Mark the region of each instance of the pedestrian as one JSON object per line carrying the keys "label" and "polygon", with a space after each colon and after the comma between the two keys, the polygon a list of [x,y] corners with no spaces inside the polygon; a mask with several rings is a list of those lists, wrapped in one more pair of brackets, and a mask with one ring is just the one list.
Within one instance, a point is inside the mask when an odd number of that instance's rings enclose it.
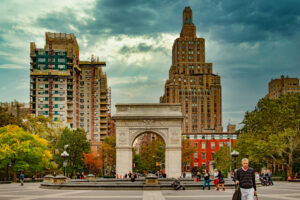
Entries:
{"label": "pedestrian", "polygon": [[255,172],[255,175],[256,181],[260,181],[260,177],[259,172]]}
{"label": "pedestrian", "polygon": [[79,172],[77,172],[76,179],[81,179],[81,177]]}
{"label": "pedestrian", "polygon": [[132,173],[129,171],[128,175],[130,179],[131,177],[132,179]]}
{"label": "pedestrian", "polygon": [[178,179],[174,179],[173,183],[171,185],[174,189],[175,190],[179,190],[181,187],[184,191],[185,189],[185,188],[180,182]]}
{"label": "pedestrian", "polygon": [[125,179],[127,179],[127,172],[125,175]]}
{"label": "pedestrian", "polygon": [[24,180],[25,178],[23,173],[22,171],[19,178],[20,180],[21,186],[25,185],[24,184]]}
{"label": "pedestrian", "polygon": [[135,182],[136,176],[137,175],[133,174],[131,176],[131,182]]}
{"label": "pedestrian", "polygon": [[53,175],[53,177],[56,177],[56,172],[54,172]]}
{"label": "pedestrian", "polygon": [[200,171],[197,171],[197,182],[199,182],[201,178],[201,174]]}
{"label": "pedestrian", "polygon": [[253,200],[255,195],[257,195],[256,188],[255,177],[255,173],[253,168],[249,168],[249,161],[247,158],[243,158],[245,159],[242,159],[242,167],[238,169],[237,173],[236,174],[236,184],[239,184],[242,196],[242,200]]}
{"label": "pedestrian", "polygon": [[218,173],[219,173],[217,169],[215,169],[214,172],[214,184],[216,188],[217,191],[219,191],[219,182]]}
{"label": "pedestrian", "polygon": [[204,177],[203,189],[204,191],[207,183],[208,186],[208,190],[210,190],[210,175],[208,171],[206,169],[204,172],[203,178]]}
{"label": "pedestrian", "polygon": [[223,191],[225,191],[224,183],[225,183],[223,174],[222,174],[220,170],[218,170],[219,174],[218,172],[219,185],[221,185]]}
{"label": "pedestrian", "polygon": [[84,179],[84,171],[82,171],[81,174],[80,179]]}
{"label": "pedestrian", "polygon": [[267,170],[268,177],[268,181],[269,185],[272,185],[273,187],[274,184],[272,180],[272,171],[271,170]]}
{"label": "pedestrian", "polygon": [[186,176],[186,173],[184,171],[183,173],[183,178],[187,177]]}

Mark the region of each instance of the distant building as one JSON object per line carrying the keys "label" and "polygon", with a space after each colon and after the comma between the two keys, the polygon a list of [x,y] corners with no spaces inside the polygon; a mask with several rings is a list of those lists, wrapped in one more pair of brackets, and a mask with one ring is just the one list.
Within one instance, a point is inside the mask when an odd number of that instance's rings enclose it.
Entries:
{"label": "distant building", "polygon": [[29,107],[29,103],[21,103],[15,100],[16,101],[10,102],[0,102],[0,106],[6,108],[7,110],[7,112],[20,119],[22,119],[26,116],[25,115],[29,114],[30,109]]}
{"label": "distant building", "polygon": [[160,99],[161,103],[182,103],[182,111],[185,118],[183,122],[183,133],[222,132],[222,108],[221,79],[219,75],[213,73],[213,68],[212,63],[207,63],[205,59],[205,39],[196,37],[196,28],[193,23],[193,17],[191,7],[186,7],[183,12],[182,31],[181,29],[180,37],[174,41],[172,49],[172,64],[169,71],[169,79],[166,81],[164,95]]}
{"label": "distant building", "polygon": [[282,75],[280,79],[272,79],[269,83],[268,87],[269,91],[267,95],[270,99],[275,99],[280,97],[281,95],[293,93],[300,93],[300,89],[299,80],[298,78],[291,78],[287,76],[285,77]]}
{"label": "distant building", "polygon": [[236,142],[238,138],[238,134],[237,134],[235,129],[235,125],[229,124],[227,127],[228,132],[217,132],[195,133],[184,133],[183,136],[184,138],[189,140],[189,145],[194,147],[198,150],[191,156],[192,162],[183,168],[185,172],[191,172],[195,169],[203,167],[209,171],[213,171],[214,156],[218,150],[222,147],[228,147],[228,153],[230,153],[231,148]]}

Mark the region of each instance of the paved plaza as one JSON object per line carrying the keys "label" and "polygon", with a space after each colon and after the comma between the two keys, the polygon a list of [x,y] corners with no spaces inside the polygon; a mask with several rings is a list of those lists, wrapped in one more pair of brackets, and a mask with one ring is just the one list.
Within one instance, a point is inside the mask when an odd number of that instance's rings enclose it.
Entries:
{"label": "paved plaza", "polygon": [[[90,190],[61,190],[43,189],[39,188],[39,183],[27,183],[22,187],[18,184],[12,183],[14,184],[0,184],[0,200],[48,200],[53,199],[64,200],[77,199],[83,200],[87,199],[89,200],[93,199],[124,200],[189,200],[202,199],[225,200],[231,200],[234,189],[229,189],[224,192],[223,191],[205,190],[206,191],[200,190],[172,191],[116,191]],[[258,190],[260,200],[275,200],[279,199],[286,200],[300,200],[300,183],[294,183],[276,182],[275,186],[265,187],[259,187]]]}

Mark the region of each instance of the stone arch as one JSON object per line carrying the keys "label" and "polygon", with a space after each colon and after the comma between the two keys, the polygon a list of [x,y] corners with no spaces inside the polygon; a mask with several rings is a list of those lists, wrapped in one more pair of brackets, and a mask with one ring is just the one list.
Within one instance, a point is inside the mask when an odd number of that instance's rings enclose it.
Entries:
{"label": "stone arch", "polygon": [[130,171],[132,172],[132,152],[134,140],[140,135],[146,132],[152,132],[163,138],[165,145],[165,168],[167,177],[179,177],[181,174],[181,127],[183,118],[181,110],[181,104],[116,104],[116,113],[113,117],[116,127],[116,172],[119,176],[123,176]]}

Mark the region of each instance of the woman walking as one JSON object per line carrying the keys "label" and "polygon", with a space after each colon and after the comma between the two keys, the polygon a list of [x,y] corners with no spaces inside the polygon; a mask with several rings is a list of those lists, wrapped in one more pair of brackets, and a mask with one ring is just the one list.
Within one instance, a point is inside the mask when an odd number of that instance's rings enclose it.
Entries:
{"label": "woman walking", "polygon": [[225,191],[224,183],[225,181],[224,182],[224,177],[220,170],[218,170],[218,175],[219,183],[221,186],[223,191]]}
{"label": "woman walking", "polygon": [[204,191],[207,183],[208,186],[208,190],[210,190],[210,176],[209,171],[208,173],[206,169],[204,172],[204,178],[203,189]]}
{"label": "woman walking", "polygon": [[217,192],[219,189],[219,180],[218,175],[219,173],[217,169],[215,169],[214,172],[214,182]]}

